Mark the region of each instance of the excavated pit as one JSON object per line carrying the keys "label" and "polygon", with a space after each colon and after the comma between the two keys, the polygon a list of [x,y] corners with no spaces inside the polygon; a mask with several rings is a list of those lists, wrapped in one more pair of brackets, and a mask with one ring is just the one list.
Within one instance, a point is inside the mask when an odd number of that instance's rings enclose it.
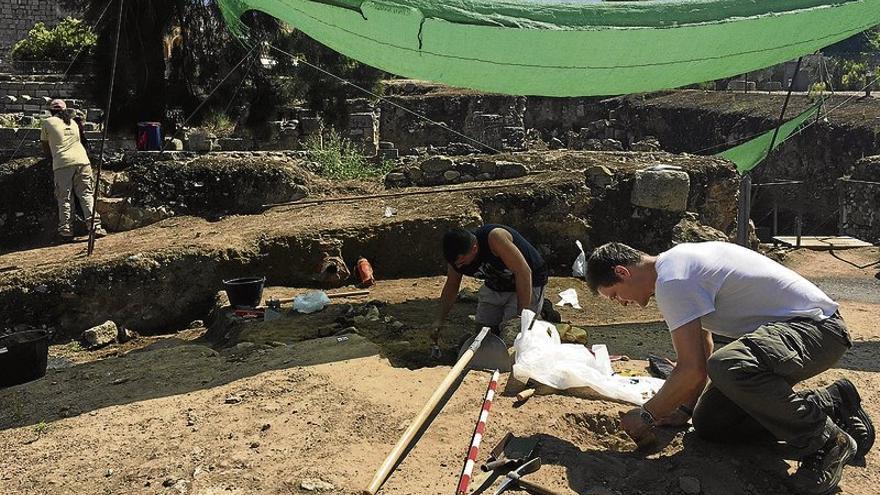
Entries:
{"label": "excavated pit", "polygon": [[[663,249],[674,243],[731,231],[736,187],[733,169],[727,162],[711,158],[657,153],[552,152],[512,154],[503,158],[525,163],[532,173],[516,179],[424,189],[418,188],[394,189],[395,195],[349,199],[331,197],[272,208],[256,215],[232,215],[212,221],[190,216],[173,217],[147,227],[115,234],[98,242],[94,256],[85,257],[85,243],[46,247],[0,255],[0,306],[4,307],[0,326],[10,328],[29,326],[53,326],[60,337],[76,337],[85,329],[109,319],[137,332],[149,334],[185,327],[193,320],[206,318],[222,280],[242,276],[266,275],[268,285],[304,287],[316,286],[316,272],[323,259],[322,244],[330,238],[340,245],[343,259],[351,266],[361,256],[368,258],[380,280],[442,274],[443,264],[438,245],[445,230],[453,226],[475,226],[486,221],[514,225],[539,248],[554,273],[567,275],[577,252],[574,240],[581,240],[587,248],[611,240],[624,240],[650,252]],[[657,163],[675,164],[687,172],[692,185],[687,195],[687,212],[637,207],[630,202],[636,171]],[[386,218],[384,213],[389,205],[398,213]]]}

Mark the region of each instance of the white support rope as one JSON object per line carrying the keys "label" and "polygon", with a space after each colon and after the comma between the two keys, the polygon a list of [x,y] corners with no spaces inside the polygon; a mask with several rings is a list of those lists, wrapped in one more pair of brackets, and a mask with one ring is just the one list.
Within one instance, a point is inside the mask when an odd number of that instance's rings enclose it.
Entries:
{"label": "white support rope", "polygon": [[[82,45],[78,50],[71,61],[67,68],[63,73],[62,78],[66,78],[70,70],[73,66],[77,59],[84,49],[86,45]],[[95,32],[94,31],[98,24],[100,23],[110,6],[113,2],[113,0],[109,0],[107,4],[104,8],[96,21],[92,27],[91,25],[91,31]]]}
{"label": "white support rope", "polygon": [[230,69],[226,75],[222,78],[189,116],[180,125],[181,127],[185,126],[189,121],[207,102],[217,90],[245,61],[255,50],[258,45],[254,45],[250,49],[235,66]]}

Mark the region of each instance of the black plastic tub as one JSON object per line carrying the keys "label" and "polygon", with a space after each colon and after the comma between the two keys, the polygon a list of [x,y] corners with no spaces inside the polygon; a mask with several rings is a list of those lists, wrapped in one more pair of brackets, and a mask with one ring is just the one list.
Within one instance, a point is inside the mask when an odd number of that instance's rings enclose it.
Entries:
{"label": "black plastic tub", "polygon": [[231,305],[240,308],[254,308],[260,304],[265,281],[265,277],[246,277],[244,278],[237,278],[223,281],[223,286],[229,299]]}
{"label": "black plastic tub", "polygon": [[0,337],[0,388],[25,383],[42,377],[46,374],[49,342],[49,333],[44,330],[27,330]]}

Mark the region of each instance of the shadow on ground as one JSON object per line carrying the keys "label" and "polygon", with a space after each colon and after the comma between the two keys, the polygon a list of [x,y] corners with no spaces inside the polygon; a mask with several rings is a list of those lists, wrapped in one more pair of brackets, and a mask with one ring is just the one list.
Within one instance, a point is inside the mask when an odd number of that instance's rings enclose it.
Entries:
{"label": "shadow on ground", "polygon": [[625,494],[638,493],[656,495],[682,492],[682,483],[698,481],[702,493],[763,493],[790,494],[784,483],[789,465],[769,448],[753,445],[724,445],[708,443],[698,438],[693,431],[675,433],[674,453],[659,455],[638,451],[619,451],[603,448],[582,449],[568,441],[549,435],[538,435],[541,442],[540,454],[544,464],[564,465],[570,488],[580,494],[593,494],[600,493]]}

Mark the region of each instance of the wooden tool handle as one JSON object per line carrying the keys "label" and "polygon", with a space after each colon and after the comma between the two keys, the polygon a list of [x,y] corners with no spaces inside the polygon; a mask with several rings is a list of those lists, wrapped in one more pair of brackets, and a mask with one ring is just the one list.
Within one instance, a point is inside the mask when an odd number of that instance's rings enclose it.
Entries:
{"label": "wooden tool handle", "polygon": [[371,294],[369,290],[358,290],[354,291],[345,292],[331,293],[327,293],[328,298],[347,297],[365,295]]}
{"label": "wooden tool handle", "polygon": [[527,400],[535,393],[535,389],[533,388],[529,388],[522,391],[516,395],[516,399],[518,402],[522,402]]}
{"label": "wooden tool handle", "polygon": [[468,364],[481,344],[483,339],[490,329],[485,326],[474,341],[474,345],[464,352],[452,369],[447,375],[401,437],[378,470],[367,489],[363,493],[367,495],[374,495],[386,480],[408,446],[446,393]]}
{"label": "wooden tool handle", "polygon": [[533,482],[520,478],[518,481],[518,485],[523,489],[530,493],[540,495],[562,495],[561,493],[557,492]]}
{"label": "wooden tool handle", "polygon": [[[366,295],[370,294],[370,290],[358,290],[354,291],[343,292],[333,293],[327,293],[328,298],[350,297],[355,296]],[[289,303],[294,301],[295,297],[291,297],[289,298],[272,298],[268,299],[278,302],[280,304],[284,304]]]}

